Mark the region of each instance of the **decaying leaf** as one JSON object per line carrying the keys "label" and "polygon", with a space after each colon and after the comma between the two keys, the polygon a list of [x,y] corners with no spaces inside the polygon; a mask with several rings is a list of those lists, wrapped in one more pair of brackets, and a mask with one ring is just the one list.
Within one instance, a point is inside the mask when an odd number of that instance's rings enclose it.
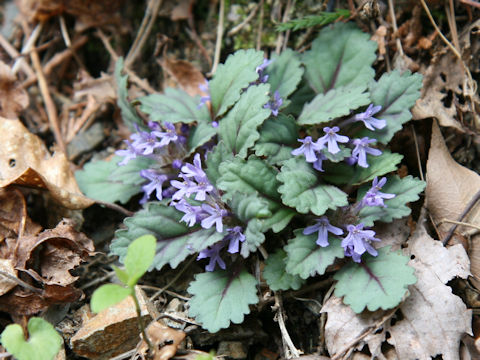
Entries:
{"label": "decaying leaf", "polygon": [[70,169],[68,160],[63,153],[57,152],[51,156],[41,139],[27,130],[19,120],[11,120],[0,117],[0,131],[4,136],[0,145],[0,187],[5,187],[11,184],[23,185],[48,190],[53,198],[64,206],[70,209],[82,209],[92,205],[93,201],[82,195],[79,189],[74,176]]}
{"label": "decaying leaf", "polygon": [[29,100],[26,91],[16,83],[17,78],[12,72],[10,67],[0,60],[0,116],[11,119],[16,119],[21,111],[28,106]]}
{"label": "decaying leaf", "polygon": [[208,95],[199,88],[200,85],[204,85],[206,81],[203,75],[194,65],[187,61],[174,59],[167,57],[165,57],[160,63],[162,67],[173,79],[178,85],[181,88],[191,96],[195,96],[198,95],[203,96]]}
{"label": "decaying leaf", "polygon": [[[471,311],[467,309],[461,299],[452,293],[452,289],[445,284],[455,277],[467,278],[469,274],[469,260],[462,246],[458,244],[447,249],[441,243],[430,238],[421,225],[409,240],[405,253],[413,258],[408,264],[415,268],[415,274],[418,279],[417,283],[409,287],[410,294],[394,315],[395,322],[388,318],[388,311],[367,312],[357,315],[337,297],[330,298],[321,310],[329,314],[325,328],[326,342],[330,355],[349,350],[349,345],[360,351],[367,344],[372,357],[385,358],[394,358],[403,360],[426,359],[442,354],[444,359],[459,359],[460,338],[466,333],[471,333]],[[394,346],[396,356],[382,352],[382,344],[385,340]]]}
{"label": "decaying leaf", "polygon": [[[153,356],[153,360],[168,360],[174,356],[180,344],[184,339],[186,335],[183,331],[176,330],[165,326],[158,322],[153,322],[146,328],[146,333],[153,346],[156,350]],[[146,354],[148,350],[148,346],[143,339],[140,348],[139,353]]]}
{"label": "decaying leaf", "polygon": [[[480,176],[475,172],[457,163],[451,156],[446,146],[438,125],[434,122],[432,126],[432,135],[430,148],[427,163],[427,176],[426,198],[427,207],[431,214],[435,223],[439,223],[442,219],[454,220],[458,220],[459,215],[462,213],[471,199],[480,189]],[[463,221],[475,225],[480,225],[480,204],[472,209]],[[452,225],[447,223],[439,225],[439,231],[446,233]],[[461,226],[457,230],[463,233],[472,229]]]}
{"label": "decaying leaf", "polygon": [[3,275],[7,274],[15,278],[17,277],[17,272],[14,268],[13,263],[11,260],[7,259],[0,259],[0,270],[2,273],[0,276],[0,296],[3,295],[8,292],[16,286],[17,286],[17,282],[14,281]]}

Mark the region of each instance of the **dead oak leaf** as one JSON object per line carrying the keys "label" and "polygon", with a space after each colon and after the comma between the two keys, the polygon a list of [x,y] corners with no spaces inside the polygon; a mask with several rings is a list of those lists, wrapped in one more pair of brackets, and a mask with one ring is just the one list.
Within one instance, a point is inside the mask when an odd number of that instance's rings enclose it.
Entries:
{"label": "dead oak leaf", "polygon": [[70,209],[82,209],[92,205],[93,201],[81,194],[73,174],[70,169],[68,160],[63,153],[57,152],[51,156],[41,139],[27,130],[19,120],[11,120],[0,117],[0,133],[4,134],[0,147],[0,187],[5,187],[11,184],[24,185],[39,188],[48,189],[51,195],[57,202]]}
{"label": "dead oak leaf", "polygon": [[204,96],[209,95],[200,89],[200,85],[205,85],[206,80],[201,72],[191,63],[185,60],[181,60],[165,57],[164,59],[159,61],[159,62],[162,67],[172,78],[176,84],[192,97],[197,95]]}

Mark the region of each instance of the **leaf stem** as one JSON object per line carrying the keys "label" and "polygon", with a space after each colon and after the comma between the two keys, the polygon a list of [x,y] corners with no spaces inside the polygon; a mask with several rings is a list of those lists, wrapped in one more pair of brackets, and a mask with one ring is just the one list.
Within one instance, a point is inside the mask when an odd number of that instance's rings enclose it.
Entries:
{"label": "leaf stem", "polygon": [[149,349],[151,355],[153,356],[154,354],[154,348],[148,337],[146,333],[145,328],[142,317],[140,305],[137,297],[136,294],[135,288],[131,288],[132,292],[132,297],[134,301],[136,310],[139,329],[140,329],[143,337]]}

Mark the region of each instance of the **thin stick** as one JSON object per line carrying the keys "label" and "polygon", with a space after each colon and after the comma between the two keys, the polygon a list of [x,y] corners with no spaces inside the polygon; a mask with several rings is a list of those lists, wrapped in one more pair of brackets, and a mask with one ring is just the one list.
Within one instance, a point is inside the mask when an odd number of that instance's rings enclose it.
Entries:
{"label": "thin stick", "polygon": [[[478,191],[470,201],[467,205],[463,212],[460,215],[457,221],[461,222],[463,219],[474,206],[478,201],[480,198],[480,191]],[[451,238],[458,225],[454,224],[450,229],[446,236],[442,241],[442,242],[445,246]]]}
{"label": "thin stick", "polygon": [[212,68],[210,72],[210,75],[214,75],[217,69],[220,59],[222,43],[224,22],[224,14],[225,0],[220,0],[219,13],[219,19],[217,27],[217,36],[215,48],[214,59]]}
{"label": "thin stick", "polygon": [[411,128],[414,140],[418,167],[420,175],[421,180],[424,181],[424,176],[421,162],[419,150],[418,140],[417,138],[415,129],[413,125],[411,125]]}
{"label": "thin stick", "polygon": [[399,52],[402,57],[404,56],[404,53],[402,45],[397,33],[398,31],[397,23],[396,21],[396,17],[394,9],[393,0],[388,0],[390,16],[392,19],[392,25],[396,38],[396,44]]}
{"label": "thin stick", "polygon": [[460,2],[465,4],[470,5],[475,7],[480,8],[480,3],[477,2],[473,0],[460,0]]}
{"label": "thin stick", "polygon": [[275,318],[279,325],[282,336],[282,340],[283,340],[287,350],[285,356],[287,359],[294,358],[299,358],[302,353],[298,350],[297,350],[290,337],[286,328],[285,321],[283,315],[283,306],[281,297],[278,292],[274,292],[275,299],[275,303],[274,307],[276,310],[276,314]]}
{"label": "thin stick", "polygon": [[437,224],[440,225],[443,223],[447,223],[456,224],[456,225],[470,227],[480,231],[480,226],[464,222],[451,220],[444,218]]}
{"label": "thin stick", "polygon": [[[42,23],[39,23],[33,31],[25,44],[22,49],[21,54],[24,54],[32,49],[41,32],[42,27]],[[16,75],[16,73],[24,60],[24,58],[23,57],[19,57],[15,62],[13,66],[12,67],[12,73]]]}
{"label": "thin stick", "polygon": [[258,26],[256,44],[256,50],[260,50],[261,44],[261,39],[263,31],[263,24],[264,12],[264,8],[263,4],[264,0],[260,0],[260,5],[259,22]]}
{"label": "thin stick", "polygon": [[38,294],[44,293],[43,292],[41,289],[37,288],[34,287],[20,279],[7,273],[8,272],[0,271],[0,275],[5,277],[23,287],[29,290]]}
{"label": "thin stick", "polygon": [[245,26],[250,22],[255,15],[262,1],[261,2],[254,6],[254,7],[245,19],[240,23],[231,29],[227,34],[227,36],[232,36],[236,34]]}
{"label": "thin stick", "polygon": [[92,199],[91,200],[98,204],[106,207],[121,213],[127,216],[132,217],[135,213],[128,210],[121,206],[117,204],[102,201],[98,200]]}
{"label": "thin stick", "polygon": [[454,7],[453,0],[449,0],[449,5],[448,7],[446,3],[445,5],[445,9],[452,37],[452,40],[455,47],[458,51],[461,51],[458,37],[458,33],[456,24]]}
{"label": "thin stick", "polygon": [[[19,52],[7,41],[1,33],[0,36],[0,45],[7,53],[12,59],[17,58],[21,56]],[[22,70],[28,77],[35,76],[35,74],[32,68],[26,62],[22,62],[18,65]]]}

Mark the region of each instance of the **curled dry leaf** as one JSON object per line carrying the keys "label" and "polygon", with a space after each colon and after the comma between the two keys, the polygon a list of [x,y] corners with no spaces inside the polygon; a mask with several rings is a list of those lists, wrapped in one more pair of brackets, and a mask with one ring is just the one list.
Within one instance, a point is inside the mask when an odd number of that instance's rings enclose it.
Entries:
{"label": "curled dry leaf", "polygon": [[[165,326],[158,322],[153,322],[146,328],[146,333],[153,346],[156,350],[152,360],[168,360],[174,356],[180,344],[184,339],[186,335],[183,331],[176,330]],[[144,340],[142,340],[139,351],[142,354],[146,354],[148,350],[148,346]]]}
{"label": "curled dry leaf", "polygon": [[198,95],[203,96],[208,95],[199,88],[199,86],[205,84],[206,80],[201,72],[194,65],[187,61],[183,60],[179,60],[166,57],[162,60],[160,60],[160,64],[165,71],[173,78],[174,82],[178,84],[181,88],[191,96],[195,96]]}
{"label": "curled dry leaf", "polygon": [[[438,125],[434,122],[432,126],[432,132],[431,143],[427,163],[427,174],[426,199],[427,207],[436,224],[445,219],[456,221],[474,195],[480,190],[480,176],[475,172],[457,163],[451,156],[446,146]],[[469,212],[469,213],[463,221],[478,226],[480,225],[480,203]],[[452,225],[444,223],[439,226],[439,230],[445,234]],[[472,229],[461,226],[457,230],[465,233]]]}
{"label": "curled dry leaf", "polygon": [[5,187],[11,184],[23,185],[43,189],[48,189],[53,199],[69,209],[82,209],[92,205],[93,201],[81,194],[74,176],[70,169],[68,160],[63,153],[57,152],[51,156],[41,139],[27,130],[19,120],[11,120],[0,117],[0,131],[4,136],[0,145],[0,187]]}
{"label": "curled dry leaf", "polygon": [[0,116],[11,119],[16,119],[21,111],[27,107],[29,102],[28,96],[26,92],[22,87],[18,85],[16,76],[12,72],[10,67],[0,60]]}
{"label": "curled dry leaf", "polygon": [[17,272],[14,268],[12,260],[6,259],[0,259],[0,269],[1,273],[0,278],[0,296],[3,295],[8,292],[16,286],[17,286],[17,282],[10,279],[3,274],[7,274],[15,278],[17,277]]}
{"label": "curled dry leaf", "polygon": [[471,333],[471,310],[467,309],[461,299],[452,293],[452,289],[445,284],[455,277],[467,278],[469,274],[469,260],[462,246],[458,244],[447,249],[441,243],[428,236],[423,226],[418,226],[417,230],[408,242],[408,248],[404,251],[413,258],[408,265],[415,267],[415,274],[418,279],[417,283],[409,287],[410,294],[398,310],[397,316],[403,316],[396,322],[389,320],[379,327],[388,311],[367,312],[357,315],[337,297],[330,298],[321,310],[329,314],[325,328],[326,342],[328,351],[332,355],[344,350],[348,351],[349,345],[358,350],[367,345],[373,357],[392,359],[392,354],[382,353],[382,344],[385,340],[393,346],[397,355],[393,358],[405,360],[426,359],[442,354],[444,359],[458,360],[460,340],[465,333]]}

